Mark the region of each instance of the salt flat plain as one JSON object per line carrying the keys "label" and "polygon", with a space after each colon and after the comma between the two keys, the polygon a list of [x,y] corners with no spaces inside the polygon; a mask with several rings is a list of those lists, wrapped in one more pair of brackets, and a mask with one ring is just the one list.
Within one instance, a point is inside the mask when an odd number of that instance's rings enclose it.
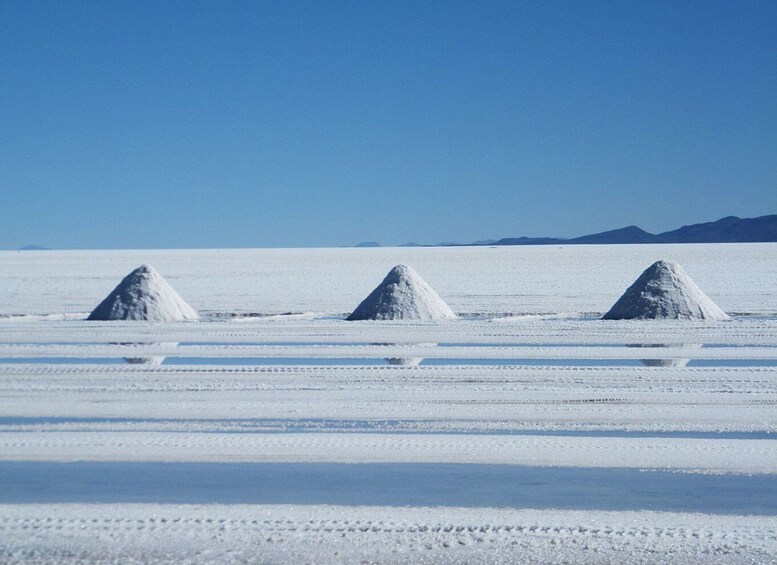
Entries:
{"label": "salt flat plain", "polygon": [[[777,558],[777,244],[742,245],[522,247],[505,248],[0,252],[0,562],[18,562],[499,563],[528,562],[771,563]],[[604,322],[597,319],[648,264],[659,258],[678,260],[702,289],[734,318],[724,322]],[[203,316],[203,321],[167,324],[87,322],[82,319],[123,276],[143,261],[154,265]],[[342,319],[399,261],[412,265],[462,317],[446,323],[346,322]]]}
{"label": "salt flat plain", "polygon": [[132,269],[145,262],[152,264],[195,309],[205,314],[226,312],[276,314],[291,312],[309,312],[342,315],[350,312],[397,262],[410,264],[458,313],[483,315],[571,313],[575,314],[604,313],[647,266],[659,258],[676,260],[713,300],[728,313],[777,314],[777,294],[773,290],[777,273],[775,244],[700,245],[637,245],[420,248],[206,250],[60,251],[0,252],[0,315],[87,313]]}

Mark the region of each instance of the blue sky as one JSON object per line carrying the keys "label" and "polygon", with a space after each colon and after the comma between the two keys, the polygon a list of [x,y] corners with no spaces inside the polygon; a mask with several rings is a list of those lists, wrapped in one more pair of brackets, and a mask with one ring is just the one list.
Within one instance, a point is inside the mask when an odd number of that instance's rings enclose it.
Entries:
{"label": "blue sky", "polygon": [[732,214],[747,217],[777,213],[777,2],[771,2],[236,2],[37,2],[4,0],[0,10],[0,248],[34,244],[60,248],[338,246],[372,239],[385,243],[460,241],[527,235],[573,236],[634,224],[656,232]]}

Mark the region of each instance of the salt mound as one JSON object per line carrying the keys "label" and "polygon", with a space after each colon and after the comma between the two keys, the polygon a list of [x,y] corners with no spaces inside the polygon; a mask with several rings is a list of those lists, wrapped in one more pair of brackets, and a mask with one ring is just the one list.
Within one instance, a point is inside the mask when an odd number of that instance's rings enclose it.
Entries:
{"label": "salt mound", "polygon": [[453,319],[457,316],[432,288],[410,267],[403,265],[396,265],[388,274],[378,287],[348,316],[347,320],[419,320],[426,321]]}
{"label": "salt mound", "polygon": [[155,321],[177,321],[198,319],[197,313],[169,285],[155,269],[148,265],[142,265],[125,277],[115,289],[94,309],[87,319],[92,320],[132,320]]}
{"label": "salt mound", "polygon": [[724,320],[729,318],[693,281],[676,262],[662,260],[655,263],[645,270],[641,275],[602,318],[606,320],[631,319],[687,319]]}

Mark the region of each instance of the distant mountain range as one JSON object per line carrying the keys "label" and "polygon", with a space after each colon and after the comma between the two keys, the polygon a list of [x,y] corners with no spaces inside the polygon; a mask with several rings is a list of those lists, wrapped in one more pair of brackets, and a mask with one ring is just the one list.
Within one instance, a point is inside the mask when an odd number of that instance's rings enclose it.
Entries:
{"label": "distant mountain range", "polygon": [[[613,230],[572,238],[540,237],[528,237],[506,238],[495,240],[482,240],[467,244],[462,244],[447,242],[437,244],[434,246],[535,245],[606,244],[711,243],[767,242],[777,242],[777,215],[768,215],[755,218],[741,218],[730,216],[711,222],[689,225],[673,230],[657,234],[652,234],[636,226],[630,226]],[[358,247],[379,246],[376,242],[358,244]],[[410,243],[403,246],[420,246],[415,243]]]}
{"label": "distant mountain range", "polygon": [[[452,242],[443,242],[431,245],[426,245],[413,242],[404,243],[401,247],[452,246],[485,246],[536,245],[613,244],[706,243],[777,242],[777,214],[753,218],[725,217],[716,221],[683,226],[677,229],[656,234],[652,234],[634,225],[608,231],[571,238],[543,237],[523,237],[505,238],[497,240],[486,239],[464,244]],[[381,247],[380,243],[373,241],[366,241],[355,245],[362,248]],[[48,248],[36,245],[27,245],[17,250],[26,251],[48,250]]]}
{"label": "distant mountain range", "polygon": [[636,226],[631,226],[570,239],[548,237],[534,238],[523,237],[519,238],[503,238],[492,245],[537,245],[560,244],[627,244],[656,243],[724,243],[747,242],[777,242],[777,215],[768,215],[755,218],[740,218],[731,216],[712,222],[689,225],[673,230],[657,234],[652,234]]}

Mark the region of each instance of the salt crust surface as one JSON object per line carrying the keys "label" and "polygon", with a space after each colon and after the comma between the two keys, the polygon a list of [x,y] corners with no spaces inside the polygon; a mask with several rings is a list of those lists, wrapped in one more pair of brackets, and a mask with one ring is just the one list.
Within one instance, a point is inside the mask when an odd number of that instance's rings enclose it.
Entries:
{"label": "salt crust surface", "polygon": [[[0,466],[13,489],[0,505],[0,563],[238,563],[768,563],[777,561],[777,535],[774,515],[753,516],[745,508],[769,513],[775,452],[771,433],[777,429],[774,320],[736,317],[730,320],[593,321],[633,279],[633,273],[665,253],[681,262],[715,301],[732,313],[777,313],[776,245],[630,246],[531,249],[162,251],[0,253],[0,313],[43,316],[0,319],[0,358],[114,355],[133,358],[194,352],[211,357],[210,365],[0,363],[0,439],[6,459]],[[278,506],[256,497],[255,504],[222,504],[229,491],[245,496],[239,484],[223,484],[224,457],[247,461],[291,460],[302,473],[312,459],[348,461],[369,458],[399,462],[408,473],[437,462],[520,462],[534,466],[513,476],[555,476],[573,511],[538,505],[531,482],[508,482],[527,501],[526,508],[495,509],[505,492],[488,484],[480,503],[452,509],[459,494],[474,496],[477,481],[458,482],[437,508],[413,498],[414,507],[377,506],[323,506],[311,501],[293,505],[281,488]],[[210,320],[223,313],[286,313],[292,304],[309,313],[206,323],[79,322],[122,271],[152,259]],[[479,314],[481,318],[431,322],[344,322],[341,317],[390,265],[407,260],[417,266],[458,312]],[[603,486],[632,475],[654,511],[643,510],[628,496],[617,510],[585,504],[584,476]],[[450,357],[448,366],[336,365],[292,366],[300,357],[350,357],[371,358]],[[178,501],[154,490],[157,466],[188,469],[188,489],[177,489]],[[558,366],[472,365],[479,354],[496,361],[517,355],[568,360]],[[210,489],[197,489],[202,462],[219,461],[209,477],[222,499],[211,504],[179,504],[209,497]],[[693,488],[676,498],[659,488],[661,475],[672,484],[719,485],[712,493]],[[232,356],[282,354],[276,365],[227,364]],[[100,473],[107,468],[143,502],[127,503]],[[86,476],[68,487],[56,479],[69,466]],[[666,359],[665,366],[627,366],[617,359]],[[574,361],[598,356],[616,363],[612,366],[576,366]],[[702,358],[713,365],[675,367],[673,360]],[[133,472],[146,466],[143,484],[132,491]],[[257,493],[252,467],[239,476]],[[315,472],[305,484],[309,493],[317,493]],[[44,482],[37,489],[25,469]],[[352,488],[331,493],[346,500]],[[95,492],[107,501],[89,505]],[[413,486],[400,482],[399,494]]]}
{"label": "salt crust surface", "polygon": [[0,561],[11,563],[321,563],[496,564],[519,563],[563,563],[716,564],[773,563],[777,556],[777,526],[773,517],[725,516],[686,513],[523,510],[442,507],[428,508],[261,505],[117,505],[45,505],[0,505]]}

